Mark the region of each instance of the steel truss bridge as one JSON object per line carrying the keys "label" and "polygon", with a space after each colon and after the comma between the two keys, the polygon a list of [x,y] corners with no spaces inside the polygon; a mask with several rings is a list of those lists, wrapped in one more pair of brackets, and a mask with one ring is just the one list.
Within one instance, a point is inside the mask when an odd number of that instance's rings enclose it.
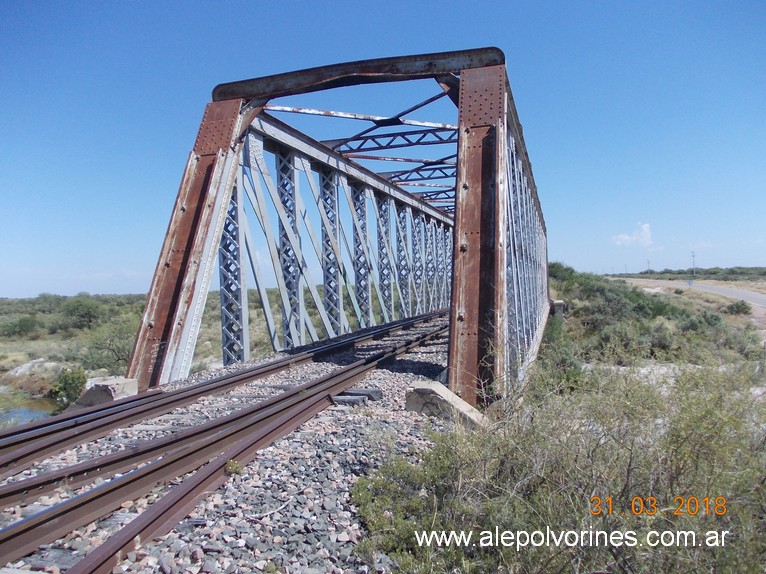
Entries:
{"label": "steel truss bridge", "polygon": [[[210,285],[218,268],[224,364],[249,360],[252,322],[262,321],[274,350],[289,350],[316,341],[444,308],[450,307],[449,387],[469,403],[487,402],[508,394],[524,376],[538,349],[548,312],[546,229],[531,168],[500,49],[484,49],[359,61],[223,84],[215,87],[185,169],[128,368],[128,377],[137,378],[142,391],[188,375]],[[358,90],[352,104],[391,108],[410,87],[415,98],[384,114],[314,108],[311,99],[341,106],[349,91]]]}

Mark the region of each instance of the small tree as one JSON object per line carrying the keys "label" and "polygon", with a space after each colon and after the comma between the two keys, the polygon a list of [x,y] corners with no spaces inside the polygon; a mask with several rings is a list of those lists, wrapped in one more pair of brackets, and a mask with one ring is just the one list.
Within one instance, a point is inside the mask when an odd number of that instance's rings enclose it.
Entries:
{"label": "small tree", "polygon": [[0,329],[0,334],[7,337],[32,338],[35,333],[40,325],[40,323],[34,315],[27,315],[4,325]]}
{"label": "small tree", "polygon": [[50,397],[55,399],[57,404],[56,413],[61,412],[78,399],[82,392],[87,381],[87,375],[83,368],[65,369],[53,384],[48,394]]}
{"label": "small tree", "polygon": [[69,320],[71,326],[75,328],[91,328],[100,318],[102,314],[102,306],[95,300],[86,296],[78,296],[68,300],[63,306],[62,311],[63,315]]}
{"label": "small tree", "polygon": [[87,349],[81,358],[82,364],[87,368],[93,370],[105,368],[112,375],[125,375],[129,358],[134,342],[136,332],[141,318],[136,315],[123,315],[105,322],[92,331],[88,338]]}

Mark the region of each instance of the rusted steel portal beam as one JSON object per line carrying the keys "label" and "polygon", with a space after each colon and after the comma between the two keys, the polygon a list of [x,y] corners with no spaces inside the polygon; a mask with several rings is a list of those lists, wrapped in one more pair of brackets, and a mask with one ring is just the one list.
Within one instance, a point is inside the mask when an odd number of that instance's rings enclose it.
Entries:
{"label": "rusted steel portal beam", "polygon": [[139,391],[144,391],[169,380],[171,366],[165,358],[174,353],[189,322],[193,321],[195,298],[200,289],[197,277],[212,252],[214,257],[217,246],[208,242],[209,230],[215,223],[221,204],[215,189],[228,174],[223,173],[226,153],[239,139],[241,99],[208,104],[184,174],[155,272],[147,302],[127,370],[127,376],[138,380]]}
{"label": "rusted steel portal beam", "polygon": [[449,89],[454,85],[454,79],[447,79],[450,74],[457,74],[464,70],[505,64],[505,57],[501,50],[491,47],[478,49],[366,60],[319,67],[247,80],[226,83],[216,86],[213,92],[213,101],[241,98],[263,103],[275,97],[301,94],[333,88],[365,84],[434,78]]}
{"label": "rusted steel portal beam", "polygon": [[449,374],[450,388],[470,404],[490,403],[498,398],[512,396],[516,384],[525,378],[529,365],[537,354],[548,309],[547,258],[545,226],[520,125],[513,102],[504,66],[491,66],[461,72],[458,138],[458,156],[455,217]]}
{"label": "rusted steel portal beam", "polygon": [[453,274],[450,351],[450,388],[470,404],[476,405],[489,390],[484,388],[499,369],[491,350],[497,347],[497,312],[494,287],[498,284],[496,270],[501,266],[496,264],[499,215],[502,203],[498,178],[499,173],[498,142],[504,133],[504,94],[505,72],[503,65],[475,70],[466,70],[461,75],[459,119],[458,169],[455,222],[455,248],[453,252]]}
{"label": "rusted steel portal beam", "polygon": [[[128,369],[142,391],[187,375],[232,191],[236,191],[245,225],[227,248],[238,265],[237,283],[244,285],[243,256],[246,252],[275,349],[280,339],[265,289],[272,278],[281,289],[284,345],[303,344],[305,330],[314,342],[323,336],[301,300],[309,292],[329,338],[350,329],[350,325],[383,322],[447,304],[451,276],[450,388],[472,404],[508,395],[536,355],[545,322],[547,303],[547,262],[545,226],[520,125],[506,75],[504,54],[496,48],[472,50],[360,61],[223,84],[215,88],[182,181]],[[271,105],[274,113],[298,113],[363,120],[374,124],[355,135],[322,143],[262,112],[272,98],[353,85],[424,79],[436,80],[443,91],[391,117]],[[404,117],[446,96],[459,105],[459,123],[433,123]],[[445,144],[450,151],[417,156],[369,155],[367,151]],[[408,170],[383,172],[355,161],[405,161],[416,165]],[[310,276],[311,246],[322,264],[326,303]],[[273,270],[254,264],[252,254],[257,239],[267,246]],[[231,299],[230,313],[238,326],[245,325],[246,304]],[[351,299],[354,318],[339,305],[344,289]],[[256,236],[246,221],[248,213],[258,221]],[[376,294],[381,312],[377,315],[370,300]],[[232,348],[248,344],[231,336]],[[271,229],[275,214],[279,230]],[[455,218],[451,213],[454,193]]]}

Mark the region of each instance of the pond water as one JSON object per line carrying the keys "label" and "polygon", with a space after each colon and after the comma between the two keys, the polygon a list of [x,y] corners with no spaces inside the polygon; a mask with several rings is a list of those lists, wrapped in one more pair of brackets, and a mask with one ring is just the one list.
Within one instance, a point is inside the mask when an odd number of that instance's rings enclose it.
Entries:
{"label": "pond water", "polygon": [[19,393],[7,391],[0,389],[0,428],[15,426],[50,416],[51,412],[55,409],[56,405],[54,400],[43,398],[30,397]]}

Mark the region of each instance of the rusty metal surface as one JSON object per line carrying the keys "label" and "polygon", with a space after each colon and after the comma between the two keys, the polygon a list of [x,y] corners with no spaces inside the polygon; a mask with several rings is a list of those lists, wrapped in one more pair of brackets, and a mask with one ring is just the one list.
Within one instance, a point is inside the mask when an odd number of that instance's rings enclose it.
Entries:
{"label": "rusty metal surface", "polygon": [[492,390],[486,387],[495,375],[494,357],[492,352],[496,347],[495,327],[496,317],[495,287],[497,283],[497,261],[498,211],[500,204],[498,197],[498,133],[503,131],[505,71],[503,66],[464,71],[461,75],[458,166],[454,236],[451,329],[449,352],[449,373],[450,389],[472,405],[488,400]]}
{"label": "rusty metal surface", "polygon": [[305,406],[294,407],[263,427],[254,430],[246,437],[210,462],[152,506],[151,510],[143,513],[69,569],[69,574],[110,574],[127,552],[137,548],[143,540],[149,540],[169,530],[188,514],[201,496],[218,488],[228,479],[225,468],[232,459],[246,465],[255,458],[257,451],[284,436],[332,404],[328,396],[320,396]]}
{"label": "rusty metal surface", "polygon": [[[209,248],[217,232],[216,214],[224,213],[221,196],[229,197],[235,176],[245,183],[261,175],[270,194],[274,184],[265,161],[275,155],[279,173],[299,174],[314,190],[328,168],[342,181],[369,186],[411,207],[416,215],[423,214],[448,226],[455,220],[451,323],[455,334],[450,345],[451,387],[471,403],[489,401],[504,393],[504,380],[513,369],[523,372],[535,356],[544,319],[539,317],[547,295],[545,229],[531,167],[505,69],[505,55],[497,48],[479,49],[357,61],[221,84],[214,89],[186,172],[128,372],[144,390],[187,373],[208,278],[203,272],[213,265]],[[421,79],[435,80],[437,93],[390,116],[267,103],[272,99],[340,87]],[[328,334],[332,335],[309,275],[286,275],[290,269],[302,269],[301,230],[295,225],[294,202],[302,202],[295,183],[283,178],[289,192],[271,199],[280,224],[279,245],[269,247],[280,257],[272,262],[282,293],[304,293],[296,285],[305,280]],[[426,237],[415,224],[398,228],[413,233],[412,273],[389,272],[387,258],[375,270],[385,276],[378,285],[376,272],[370,277],[380,297],[392,276],[399,292],[410,289],[428,299],[420,283],[434,276],[434,253],[413,238]],[[265,113],[264,109],[276,114],[300,114],[332,119],[365,121],[372,125],[344,138],[332,133],[321,143]],[[316,341],[318,331],[301,304],[281,311],[292,318],[286,344],[291,347],[296,324]],[[444,110],[425,107],[448,98],[459,107],[459,124],[405,116]],[[414,168],[385,172],[380,170],[381,161],[411,162]],[[253,143],[253,162],[241,155],[244,134]],[[417,155],[425,146],[449,145],[449,152],[430,147],[426,154]],[[375,263],[375,246],[364,244],[370,262]],[[358,226],[362,243],[370,240],[360,219]],[[368,153],[400,148],[402,155]],[[231,166],[242,162],[242,174],[232,175]],[[257,284],[268,280],[253,269]],[[264,226],[266,241],[276,234]],[[354,299],[352,308],[359,316],[361,307]],[[187,206],[192,211],[186,217],[178,212]],[[361,264],[352,275],[367,273]],[[260,206],[254,216],[266,220]],[[303,219],[311,236],[310,217]],[[388,256],[378,245],[378,258]],[[275,327],[269,338],[278,340]],[[396,283],[401,275],[406,285]]]}
{"label": "rusty metal surface", "polygon": [[[333,88],[364,84],[389,82],[428,78],[438,78],[464,70],[505,64],[504,53],[496,47],[468,50],[366,60],[318,67],[292,72],[221,84],[215,87],[212,97],[214,101],[218,101],[237,98],[250,99],[263,103],[273,98],[288,95],[295,95]],[[447,81],[442,77],[442,83],[447,85]]]}
{"label": "rusty metal surface", "polygon": [[[233,414],[220,420],[220,431],[205,439],[183,445],[155,461],[4,528],[0,532],[0,564],[14,560],[65,533],[105,515],[125,501],[137,498],[158,483],[166,482],[205,465],[212,458],[217,457],[209,468],[210,474],[204,473],[174,488],[168,503],[152,505],[135,524],[131,523],[108,543],[105,550],[93,553],[69,572],[99,572],[118,556],[120,550],[133,543],[137,535],[152,537],[171,527],[197,498],[223,478],[226,462],[233,459],[249,462],[257,450],[295,429],[302,422],[332,402],[331,397],[352,386],[368,372],[386,362],[444,335],[448,327],[440,327],[401,343],[387,347],[378,353],[342,368],[335,372],[298,386],[253,407],[250,413],[235,424],[230,424]],[[203,475],[213,479],[199,481]],[[134,531],[137,526],[141,526],[139,534]],[[229,446],[236,444],[234,452]]]}
{"label": "rusty metal surface", "polygon": [[187,293],[190,289],[189,276],[195,273],[201,254],[203,237],[213,215],[208,197],[211,178],[218,162],[218,152],[229,147],[238,134],[236,129],[242,101],[232,100],[227,102],[208,104],[200,128],[194,148],[186,168],[160,255],[136,340],[128,365],[127,376],[138,380],[139,393],[159,384],[171,339],[183,327],[182,323],[189,309],[178,309],[182,301],[188,302]]}
{"label": "rusty metal surface", "polygon": [[[47,426],[38,427],[37,432],[24,431],[6,436],[0,443],[0,477],[18,473],[45,456],[60,452],[75,445],[103,436],[115,428],[169,412],[174,409],[191,403],[201,396],[224,392],[238,385],[274,374],[291,366],[314,360],[325,355],[350,348],[357,344],[390,334],[425,322],[445,314],[438,312],[419,316],[361,332],[343,339],[293,354],[287,357],[243,370],[233,375],[225,375],[191,386],[164,393],[151,393],[128,402],[61,421],[53,421]],[[117,471],[118,465],[124,464],[123,459],[117,457],[108,465],[95,462],[40,475],[23,481],[18,481],[0,487],[0,503],[18,503],[29,493],[41,494],[64,482],[77,481],[81,475],[92,477]],[[156,452],[164,445],[145,445],[147,453]],[[136,460],[142,460],[139,448],[129,454]]]}
{"label": "rusty metal surface", "polygon": [[284,393],[292,398],[280,402],[280,406],[291,404],[289,408],[280,409],[280,414],[257,425],[244,438],[176,487],[172,491],[81,561],[67,571],[73,574],[109,573],[125,553],[145,540],[165,534],[193,508],[199,498],[221,486],[228,478],[225,473],[226,464],[233,459],[246,465],[255,458],[257,451],[294,430],[304,422],[331,404],[333,396],[352,386],[378,365],[399,356],[444,334],[448,328],[440,328],[347,366],[338,374],[332,374]]}

